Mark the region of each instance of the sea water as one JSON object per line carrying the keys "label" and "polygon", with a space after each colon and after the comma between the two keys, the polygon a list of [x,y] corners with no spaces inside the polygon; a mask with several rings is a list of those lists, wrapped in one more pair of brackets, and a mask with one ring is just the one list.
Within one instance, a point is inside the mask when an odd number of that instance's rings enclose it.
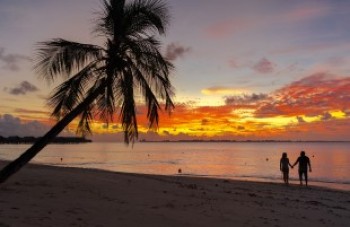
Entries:
{"label": "sea water", "polygon": [[[282,182],[282,177],[279,168],[279,161],[283,152],[287,152],[291,165],[295,162],[301,151],[304,150],[311,161],[312,171],[309,175],[310,185],[319,185],[331,188],[346,190],[350,190],[350,143],[346,142],[152,142],[136,143],[132,146],[127,146],[122,143],[101,143],[96,142],[84,144],[50,144],[33,159],[32,163],[46,164],[55,166],[89,168],[122,172],[152,174],[171,175],[179,174],[253,181]],[[31,145],[14,145],[0,145],[0,160],[13,160]],[[290,176],[292,183],[298,183],[297,165],[294,169],[290,169]]]}

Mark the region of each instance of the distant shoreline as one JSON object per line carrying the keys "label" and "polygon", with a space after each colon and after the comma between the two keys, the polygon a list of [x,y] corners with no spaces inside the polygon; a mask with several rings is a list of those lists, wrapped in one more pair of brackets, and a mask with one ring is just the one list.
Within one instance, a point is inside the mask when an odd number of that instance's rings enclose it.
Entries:
{"label": "distant shoreline", "polygon": [[302,143],[306,142],[315,143],[349,143],[350,141],[345,141],[339,140],[341,141],[333,140],[335,141],[317,140],[162,140],[158,141],[154,140],[141,140],[138,142],[143,143],[151,143],[149,142],[156,143],[180,143],[178,142],[185,143],[208,143],[212,142],[231,143],[277,143],[281,142],[286,143],[286,142],[295,143]]}
{"label": "distant shoreline", "polygon": [[[19,136],[4,137],[0,136],[0,144],[32,144],[36,142],[37,140],[41,138],[42,137],[17,137]],[[50,143],[59,144],[73,144],[84,143],[88,143],[92,142],[92,140],[80,137],[57,137]]]}

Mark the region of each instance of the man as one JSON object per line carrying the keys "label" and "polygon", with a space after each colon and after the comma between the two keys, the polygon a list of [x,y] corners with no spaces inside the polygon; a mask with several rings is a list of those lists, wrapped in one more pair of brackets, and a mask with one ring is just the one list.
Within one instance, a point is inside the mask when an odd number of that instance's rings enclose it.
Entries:
{"label": "man", "polygon": [[301,151],[300,155],[296,161],[293,165],[293,167],[298,163],[299,163],[299,167],[298,169],[299,175],[300,185],[302,185],[302,176],[303,174],[305,179],[306,185],[307,187],[308,185],[308,180],[307,169],[309,166],[309,171],[310,173],[312,171],[311,166],[310,159],[306,156],[304,151]]}

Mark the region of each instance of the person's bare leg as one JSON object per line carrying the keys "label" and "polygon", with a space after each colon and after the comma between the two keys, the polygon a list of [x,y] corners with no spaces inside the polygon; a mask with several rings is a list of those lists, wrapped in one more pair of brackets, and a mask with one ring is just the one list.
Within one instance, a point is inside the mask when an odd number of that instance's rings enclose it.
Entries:
{"label": "person's bare leg", "polygon": [[307,170],[304,174],[305,178],[306,186],[308,186],[308,177]]}

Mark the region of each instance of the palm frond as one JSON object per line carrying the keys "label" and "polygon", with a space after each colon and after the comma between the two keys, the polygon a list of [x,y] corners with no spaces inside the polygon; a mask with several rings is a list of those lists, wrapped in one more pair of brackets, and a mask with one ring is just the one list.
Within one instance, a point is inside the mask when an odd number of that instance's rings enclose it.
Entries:
{"label": "palm frond", "polygon": [[[159,118],[158,110],[160,110],[161,109],[156,97],[152,90],[151,85],[145,78],[141,71],[137,68],[136,69],[135,67],[131,69],[137,81],[139,82],[140,88],[142,92],[145,99],[145,104],[146,102],[148,112],[147,113],[147,117],[149,121],[149,128],[158,128]],[[132,64],[129,65],[133,66]]]}
{"label": "palm frond", "polygon": [[141,74],[145,77],[145,81],[150,84],[161,98],[165,100],[165,109],[170,113],[174,109],[174,105],[172,99],[174,94],[173,89],[168,76],[170,72],[174,67],[172,63],[164,58],[158,50],[158,48],[152,45],[155,42],[150,38],[146,38],[148,39],[143,39],[136,42],[130,42],[125,44],[130,50],[127,57],[129,65],[134,65],[134,69],[139,71],[139,74]]}
{"label": "palm frond", "polygon": [[127,70],[123,70],[122,77],[119,82],[122,95],[122,102],[121,111],[120,113],[122,125],[124,132],[124,142],[128,144],[131,142],[134,142],[134,138],[138,138],[138,130],[136,114],[136,109],[134,97],[134,88],[133,81],[132,72]]}
{"label": "palm frond", "polygon": [[35,66],[35,68],[41,76],[42,75],[46,80],[50,81],[54,80],[57,75],[63,75],[69,77],[73,70],[83,68],[87,64],[92,61],[99,61],[103,60],[104,49],[96,45],[84,44],[69,41],[62,39],[52,39],[54,40],[39,43],[38,56],[38,61]]}
{"label": "palm frond", "polygon": [[83,136],[85,136],[92,133],[90,125],[92,120],[93,120],[92,108],[91,106],[87,106],[80,115],[80,119],[77,127],[76,134]]}
{"label": "palm frond", "polygon": [[103,0],[102,3],[102,11],[101,13],[97,13],[98,17],[96,21],[97,23],[95,27],[95,32],[102,35],[103,36],[107,35],[111,37],[112,37],[117,34],[121,35],[121,30],[123,21],[124,13],[125,0]]}
{"label": "palm frond", "polygon": [[140,34],[146,35],[150,32],[155,31],[160,34],[164,34],[170,18],[167,5],[163,2],[158,0],[137,0],[132,2],[131,2],[125,6],[125,10],[124,23],[123,25],[127,35]]}
{"label": "palm frond", "polygon": [[76,74],[69,79],[64,82],[56,88],[54,92],[49,99],[48,103],[53,109],[52,115],[58,119],[65,115],[73,109],[84,97],[85,92],[92,79],[96,77],[97,72],[96,71],[96,62],[92,62]]}
{"label": "palm frond", "polygon": [[114,87],[115,89],[113,78],[111,78],[111,79],[107,84],[104,91],[100,96],[96,103],[99,114],[98,114],[101,119],[106,123],[113,122],[114,119],[113,116],[116,110],[115,103],[115,94]]}

